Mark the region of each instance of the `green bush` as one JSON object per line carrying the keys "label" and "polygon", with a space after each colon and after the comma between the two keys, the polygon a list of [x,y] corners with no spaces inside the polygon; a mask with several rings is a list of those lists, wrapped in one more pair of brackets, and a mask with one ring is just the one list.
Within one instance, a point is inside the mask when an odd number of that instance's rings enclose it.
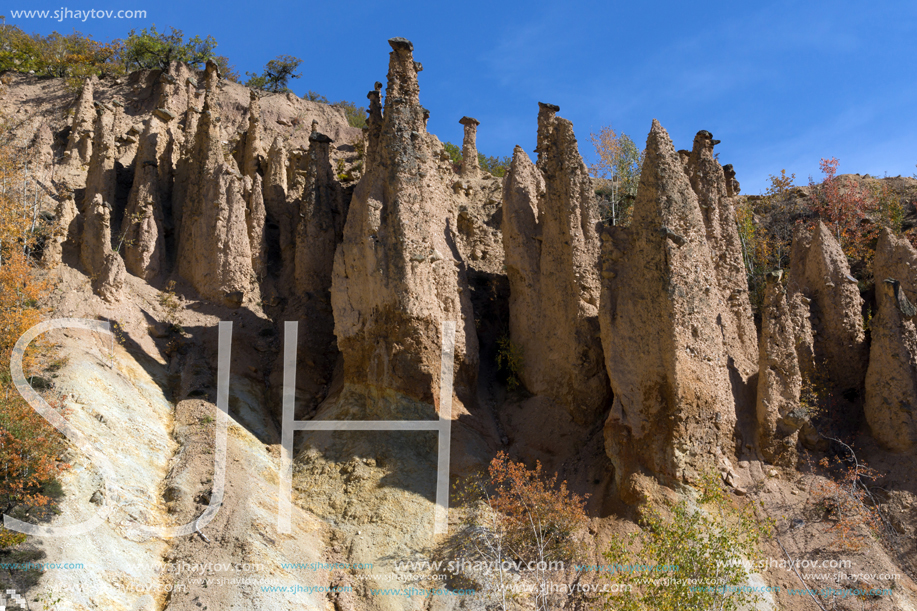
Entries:
{"label": "green bush", "polygon": [[486,156],[479,152],[478,157],[480,167],[494,176],[499,177],[504,177],[512,161],[512,158],[507,156],[504,157]]}
{"label": "green bush", "polygon": [[641,522],[642,530],[630,535],[626,541],[615,538],[604,556],[614,565],[648,567],[648,572],[614,572],[612,579],[629,587],[615,589],[624,591],[608,596],[609,607],[622,611],[678,611],[692,609],[716,609],[728,611],[752,607],[762,598],[755,593],[743,589],[761,556],[758,547],[759,542],[770,534],[773,526],[770,522],[762,523],[757,520],[753,503],[749,503],[742,508],[735,508],[731,503],[716,472],[708,472],[703,478],[696,504],[685,500],[660,507],[650,506],[645,508]]}
{"label": "green bush", "polygon": [[129,72],[136,69],[167,69],[171,62],[176,61],[186,63],[193,69],[201,69],[207,60],[213,56],[213,51],[217,44],[216,40],[210,35],[203,39],[198,35],[185,40],[182,30],[170,27],[168,32],[159,33],[153,24],[149,29],[144,29],[139,33],[132,29],[124,41],[121,54],[124,70]]}
{"label": "green bush", "polygon": [[333,105],[344,110],[348,123],[352,127],[362,128],[367,126],[367,111],[365,107],[358,107],[355,103],[342,100]]}
{"label": "green bush", "polygon": [[522,348],[511,341],[509,335],[502,335],[497,342],[497,349],[496,362],[499,370],[506,372],[507,380],[507,385],[509,390],[514,390],[522,386],[521,378],[524,360]]}

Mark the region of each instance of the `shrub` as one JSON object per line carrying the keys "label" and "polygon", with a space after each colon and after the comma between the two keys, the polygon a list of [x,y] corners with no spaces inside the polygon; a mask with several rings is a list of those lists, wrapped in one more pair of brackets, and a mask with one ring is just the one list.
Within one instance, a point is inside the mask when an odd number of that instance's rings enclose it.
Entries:
{"label": "shrub", "polygon": [[716,472],[709,472],[703,477],[696,505],[685,500],[660,507],[648,506],[641,517],[642,530],[632,534],[625,540],[615,539],[605,555],[612,564],[649,567],[649,572],[613,572],[615,580],[629,587],[619,588],[620,593],[609,595],[607,607],[623,611],[673,611],[685,609],[708,609],[735,610],[760,600],[756,594],[741,590],[752,571],[753,563],[760,558],[758,543],[771,532],[772,524],[758,522],[752,502],[739,509],[732,506]]}
{"label": "shrub", "polygon": [[349,125],[352,127],[361,128],[366,127],[367,123],[367,111],[365,107],[358,107],[355,103],[344,100],[334,103],[334,106],[343,109]]}
{"label": "shrub", "polygon": [[496,362],[498,369],[504,372],[507,377],[507,385],[509,390],[514,390],[522,386],[521,378],[524,362],[524,358],[522,348],[511,341],[509,335],[502,335],[497,342],[497,347]]}
{"label": "shrub", "polygon": [[460,170],[463,158],[462,148],[450,142],[445,142],[443,146],[449,157],[455,171],[457,172]]}
{"label": "shrub", "polygon": [[479,165],[482,169],[497,177],[501,178],[504,177],[510,166],[513,158],[506,156],[504,157],[486,156],[480,153],[478,155]]}
{"label": "shrub", "polygon": [[[503,451],[491,461],[486,472],[468,478],[460,485],[459,504],[466,509],[464,528],[459,534],[459,552],[472,561],[485,561],[495,568],[491,571],[486,571],[483,578],[489,581],[486,595],[496,600],[502,609],[506,609],[508,600],[527,593],[532,594],[536,609],[548,610],[555,601],[547,585],[564,577],[564,571],[549,563],[569,563],[579,559],[584,547],[576,536],[587,520],[584,508],[587,498],[568,491],[565,481],[558,482],[556,474],[549,477],[543,473],[541,464],[537,462],[534,469],[528,469],[524,464],[511,461]],[[534,563],[535,570],[526,572],[531,588],[510,588],[511,577],[503,561]]]}
{"label": "shrub", "polygon": [[[66,465],[61,461],[65,446],[64,439],[22,399],[12,383],[9,367],[12,348],[24,332],[40,321],[42,312],[36,305],[48,288],[46,283],[36,279],[29,255],[36,239],[37,198],[33,197],[29,188],[27,157],[11,142],[0,148],[0,503],[6,513],[15,505],[35,506],[50,503],[48,493],[53,487],[50,483]],[[25,540],[24,535],[0,529],[0,547],[15,545]],[[25,354],[24,366],[27,370],[35,366],[35,350]]]}
{"label": "shrub", "polygon": [[168,32],[158,32],[153,24],[149,29],[144,29],[139,33],[132,29],[123,43],[121,58],[125,71],[131,71],[137,69],[167,69],[172,61],[184,62],[194,69],[202,69],[206,61],[211,58],[217,42],[211,35],[203,39],[198,35],[185,40],[182,30],[170,27]]}

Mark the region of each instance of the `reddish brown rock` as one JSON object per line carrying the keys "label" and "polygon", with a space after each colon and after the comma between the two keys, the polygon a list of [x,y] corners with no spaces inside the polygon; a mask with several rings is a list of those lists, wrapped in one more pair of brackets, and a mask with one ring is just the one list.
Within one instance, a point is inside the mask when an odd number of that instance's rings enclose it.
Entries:
{"label": "reddish brown rock", "polygon": [[714,259],[699,202],[666,131],[654,120],[648,139],[631,228],[609,227],[603,250],[603,286],[599,318],[607,370],[614,393],[614,404],[605,426],[606,451],[616,469],[616,479],[621,486],[635,472],[646,471],[665,481],[692,480],[706,468],[715,467],[729,473],[735,452],[734,440],[737,417],[724,331],[720,321],[729,313],[721,303]]}
{"label": "reddish brown rock", "polygon": [[437,403],[440,380],[442,322],[456,322],[455,355],[456,393],[473,391],[477,369],[477,343],[467,282],[449,228],[454,226],[454,209],[449,181],[453,171],[439,156],[442,144],[425,130],[425,110],[420,106],[417,76],[420,65],[413,60],[411,43],[401,38],[392,39],[385,110],[377,141],[371,139],[365,173],[354,192],[341,244],[335,255],[331,295],[338,345],[343,355],[345,380],[348,384],[391,390],[431,404]]}
{"label": "reddish brown rock", "polygon": [[898,452],[914,452],[917,447],[917,326],[917,308],[912,304],[917,303],[917,251],[906,239],[896,237],[886,228],[880,237],[874,262],[878,311],[870,324],[872,342],[865,384],[865,415],[874,436],[883,446]]}
{"label": "reddish brown rock", "polygon": [[548,396],[566,407],[579,423],[593,422],[606,403],[610,394],[599,341],[598,308],[599,293],[598,262],[600,246],[596,230],[595,205],[591,179],[578,150],[571,122],[556,117],[557,107],[541,104],[539,115],[539,155],[537,167],[533,167],[525,153],[517,146],[511,167],[504,183],[503,228],[507,272],[510,282],[510,334],[513,344],[521,350],[523,361],[521,379],[531,393]]}

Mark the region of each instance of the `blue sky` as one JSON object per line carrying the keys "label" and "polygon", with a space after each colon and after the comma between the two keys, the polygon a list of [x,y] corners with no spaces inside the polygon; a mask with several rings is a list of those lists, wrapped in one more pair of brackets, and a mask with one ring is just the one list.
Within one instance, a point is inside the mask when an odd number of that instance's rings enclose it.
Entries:
{"label": "blue sky", "polygon": [[[414,41],[415,59],[423,63],[420,100],[431,112],[429,129],[445,141],[461,142],[461,116],[479,118],[478,149],[488,155],[510,155],[515,144],[534,149],[538,100],[560,105],[560,115],[573,121],[583,156],[594,158],[588,134],[609,123],[642,145],[654,117],[668,130],[678,148],[689,148],[694,134],[704,128],[723,142],[717,148],[722,163],[733,163],[745,193],[758,194],[767,186],[767,177],[784,169],[797,175],[797,184],[819,176],[819,158],[838,156],[841,172],[901,175],[917,173],[917,2],[666,2],[478,2],[234,2],[230,0],[177,3],[144,0],[40,1],[10,0],[6,20],[34,33],[79,30],[103,41],[124,36],[130,28],[174,26],[190,34],[213,35],[219,43],[218,53],[228,56],[240,72],[258,71],[277,54],[301,57],[303,77],[291,83],[297,95],[313,89],[333,100],[348,99],[362,105],[375,80],[385,82],[390,37],[402,36]],[[145,9],[149,15],[143,20],[90,19],[84,22],[8,18],[12,9],[62,9]]]}

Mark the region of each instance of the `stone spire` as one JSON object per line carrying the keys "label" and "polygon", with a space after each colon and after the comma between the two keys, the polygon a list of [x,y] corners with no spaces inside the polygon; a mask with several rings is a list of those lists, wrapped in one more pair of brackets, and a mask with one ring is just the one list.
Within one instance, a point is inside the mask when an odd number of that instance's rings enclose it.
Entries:
{"label": "stone spire", "polygon": [[227,164],[221,142],[220,119],[215,97],[218,72],[215,64],[209,61],[204,75],[207,86],[204,105],[195,135],[179,237],[177,258],[179,274],[190,282],[204,298],[236,305],[253,289],[252,257],[246,222],[246,204],[243,197],[242,175],[231,165]]}
{"label": "stone spire", "polygon": [[706,467],[730,471],[737,418],[726,343],[721,321],[728,313],[720,299],[714,262],[699,201],[667,132],[654,120],[647,140],[646,155],[634,208],[632,225],[628,228],[610,227],[604,242],[600,323],[607,370],[614,393],[614,402],[605,427],[606,452],[616,467],[616,478],[625,497],[640,471],[652,473],[664,481],[672,482],[695,479]]}
{"label": "stone spire", "polygon": [[474,391],[477,368],[477,341],[467,283],[462,263],[454,259],[456,250],[452,233],[455,222],[451,191],[446,181],[447,163],[438,156],[443,146],[424,129],[423,108],[419,105],[417,75],[421,65],[413,60],[411,42],[393,37],[384,114],[376,145],[372,139],[373,111],[370,115],[370,150],[364,174],[353,195],[341,243],[335,254],[331,299],[335,323],[334,330],[344,361],[344,379],[351,387],[385,389],[434,405],[439,397],[442,322],[456,323],[455,348],[456,394]]}
{"label": "stone spire", "polygon": [[895,237],[889,229],[884,229],[878,243],[874,265],[878,310],[870,325],[872,343],[868,368],[865,381],[865,416],[875,438],[888,449],[899,452],[913,452],[917,446],[917,349],[917,308],[912,304],[917,303],[917,250],[904,238]]}
{"label": "stone spire", "polygon": [[466,116],[458,121],[464,126],[463,147],[463,157],[461,171],[461,175],[466,178],[477,178],[480,174],[480,165],[478,159],[478,153],[476,147],[476,134],[477,126],[481,123],[477,120]]}
{"label": "stone spire", "polygon": [[604,368],[597,315],[600,288],[598,269],[600,245],[596,227],[594,195],[588,171],[579,153],[571,121],[556,117],[556,107],[541,105],[538,140],[540,144],[537,168],[533,166],[521,148],[515,148],[513,161],[504,183],[503,237],[507,271],[510,282],[510,335],[513,343],[521,348],[524,362],[521,375],[523,383],[531,393],[548,396],[568,409],[575,420],[582,423],[592,423],[608,402],[610,390]]}
{"label": "stone spire", "polygon": [[95,77],[89,77],[84,81],[75,110],[65,154],[66,160],[71,163],[89,163],[92,155],[92,146],[95,114],[93,97]]}

